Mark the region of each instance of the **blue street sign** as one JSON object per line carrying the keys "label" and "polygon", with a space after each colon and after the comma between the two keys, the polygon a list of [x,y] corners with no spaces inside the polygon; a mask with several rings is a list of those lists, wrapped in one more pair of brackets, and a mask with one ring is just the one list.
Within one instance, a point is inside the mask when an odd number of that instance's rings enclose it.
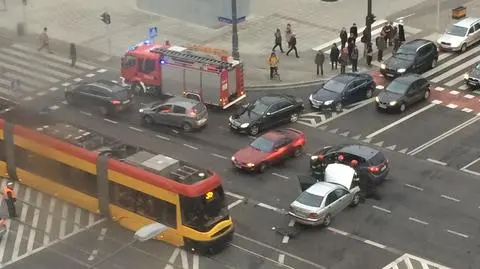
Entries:
{"label": "blue street sign", "polygon": [[[232,24],[233,22],[232,18],[222,17],[218,17],[218,21],[223,22],[221,23]],[[237,23],[240,23],[245,21],[246,20],[246,16],[241,16],[243,17],[238,17],[237,19]]]}
{"label": "blue street sign", "polygon": [[149,28],[149,38],[152,39],[156,38],[158,34],[158,30],[157,27],[153,27]]}

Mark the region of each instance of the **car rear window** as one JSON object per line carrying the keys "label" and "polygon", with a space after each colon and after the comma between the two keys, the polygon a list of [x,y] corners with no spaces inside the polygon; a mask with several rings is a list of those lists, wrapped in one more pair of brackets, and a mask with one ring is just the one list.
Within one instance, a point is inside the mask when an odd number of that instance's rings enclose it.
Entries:
{"label": "car rear window", "polygon": [[373,165],[377,165],[381,164],[385,162],[385,157],[382,152],[379,152],[370,159],[370,163]]}
{"label": "car rear window", "polygon": [[312,194],[312,193],[307,192],[303,192],[296,200],[298,202],[305,205],[313,207],[320,207],[324,198],[324,197]]}
{"label": "car rear window", "polygon": [[122,89],[118,91],[114,91],[114,94],[117,98],[122,99],[128,99],[131,94],[130,93],[127,89]]}

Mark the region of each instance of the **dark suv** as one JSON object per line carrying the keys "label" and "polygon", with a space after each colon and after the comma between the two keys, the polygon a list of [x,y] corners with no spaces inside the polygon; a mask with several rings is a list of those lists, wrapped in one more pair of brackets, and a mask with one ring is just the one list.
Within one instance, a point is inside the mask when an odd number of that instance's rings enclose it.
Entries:
{"label": "dark suv", "polygon": [[423,39],[416,39],[402,44],[397,51],[391,57],[381,64],[380,72],[387,78],[394,78],[402,75],[406,73],[415,73],[419,74],[436,67],[438,59],[438,50],[436,44],[431,41]]}
{"label": "dark suv", "polygon": [[129,89],[111,81],[100,80],[92,83],[82,83],[73,85],[65,89],[65,95],[66,101],[70,104],[83,106],[97,109],[103,115],[115,114],[128,109],[131,108],[133,101],[133,92]]}
{"label": "dark suv", "polygon": [[310,161],[310,168],[315,176],[322,176],[327,165],[334,163],[341,163],[350,165],[353,160],[356,160],[358,164],[355,168],[360,177],[367,179],[376,184],[381,183],[385,179],[388,174],[390,169],[389,162],[381,151],[370,147],[359,144],[341,144],[343,145],[329,146],[324,148],[312,154]]}

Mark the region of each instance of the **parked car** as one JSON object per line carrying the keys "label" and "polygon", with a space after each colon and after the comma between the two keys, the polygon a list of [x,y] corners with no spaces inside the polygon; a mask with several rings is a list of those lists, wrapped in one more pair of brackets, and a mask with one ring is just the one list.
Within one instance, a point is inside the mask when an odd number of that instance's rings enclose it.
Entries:
{"label": "parked car", "polygon": [[292,122],[296,122],[304,108],[303,100],[290,95],[270,94],[259,98],[253,102],[246,105],[237,113],[229,118],[229,125],[232,130],[242,133],[247,133],[254,136],[258,134],[262,130],[270,128],[283,123]]}
{"label": "parked car", "polygon": [[100,80],[90,83],[81,83],[70,86],[65,89],[65,98],[68,104],[75,105],[97,109],[103,115],[111,115],[131,108],[134,95],[129,89],[111,81]]}
{"label": "parked car", "polygon": [[208,120],[208,113],[206,107],[202,102],[183,97],[175,96],[162,100],[153,102],[145,106],[139,110],[142,118],[142,122],[147,125],[159,124],[181,128],[187,132],[194,129],[198,129],[206,125]]}
{"label": "parked car", "polygon": [[458,51],[463,52],[467,50],[467,48],[480,41],[480,18],[470,17],[463,19],[448,27],[444,34],[437,40],[437,43],[442,50],[449,51]]}
{"label": "parked car", "polygon": [[480,62],[478,62],[468,73],[464,75],[465,83],[472,89],[476,89],[480,88]]}
{"label": "parked car", "polygon": [[268,132],[254,140],[251,144],[235,153],[231,159],[234,166],[240,169],[252,172],[258,172],[262,173],[270,165],[282,162],[291,157],[297,157],[301,155],[304,146],[306,142],[306,137],[301,131],[291,128],[285,129],[273,130]]}
{"label": "parked car", "polygon": [[353,162],[351,161],[356,159],[357,165],[355,168],[360,177],[371,181],[376,184],[380,183],[386,179],[390,169],[389,162],[382,152],[376,149],[360,144],[343,144],[335,146],[328,146],[313,153],[310,160],[310,166],[312,173],[318,176],[323,176],[325,169],[329,164],[336,163],[341,163],[349,165]]}
{"label": "parked car", "polygon": [[299,196],[290,206],[289,215],[293,217],[295,221],[306,225],[310,225],[314,226],[318,225],[329,226],[334,216],[341,212],[348,206],[357,206],[360,201],[360,189],[358,185],[358,177],[354,169],[344,164],[331,164],[326,167],[324,181],[315,183],[310,187],[302,192]]}
{"label": "parked car", "polygon": [[309,99],[311,107],[317,109],[331,109],[337,112],[342,111],[343,106],[361,101],[372,97],[375,91],[376,85],[373,79],[369,74],[361,73],[347,73],[336,76],[331,79],[310,95]]}
{"label": "parked car", "polygon": [[390,111],[394,110],[403,112],[411,105],[424,100],[428,100],[430,96],[430,84],[428,80],[416,74],[409,74],[395,79],[390,83],[387,86],[376,98],[376,108],[380,111]]}
{"label": "parked car", "polygon": [[437,66],[438,58],[438,49],[434,42],[423,39],[414,39],[416,40],[408,41],[400,46],[396,53],[391,57],[381,64],[380,72],[387,78],[394,78],[409,73],[422,73]]}

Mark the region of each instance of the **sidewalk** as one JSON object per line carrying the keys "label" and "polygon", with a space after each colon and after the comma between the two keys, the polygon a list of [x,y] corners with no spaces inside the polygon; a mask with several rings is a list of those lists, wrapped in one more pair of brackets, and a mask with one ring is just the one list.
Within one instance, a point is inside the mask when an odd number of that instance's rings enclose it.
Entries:
{"label": "sidewalk", "polygon": [[[41,1],[29,1],[26,10],[27,25],[30,33],[37,37],[44,25],[48,27],[50,38],[65,42],[65,49],[60,48],[63,44],[57,42],[58,46],[55,50],[67,52],[68,48],[67,43],[74,42],[79,46],[95,50],[100,53],[96,58],[87,60],[106,61],[108,52],[107,40],[110,35],[112,47],[111,51],[114,56],[120,56],[132,45],[146,39],[149,27],[157,26],[159,30],[158,42],[169,40],[174,44],[182,45],[193,44],[200,44],[231,51],[231,27],[227,25],[214,29],[191,24],[171,18],[150,14],[136,9],[134,0],[102,0],[101,4],[93,0],[71,0],[67,2],[59,0],[43,0]],[[363,27],[365,12],[355,12],[352,17],[351,10],[366,10],[366,1],[346,0],[331,3],[319,1],[303,0],[263,0],[261,1],[252,1],[252,13],[245,23],[239,24],[240,55],[245,64],[247,85],[267,85],[272,83],[268,78],[268,70],[267,57],[273,45],[273,31],[279,27],[283,32],[287,23],[291,23],[297,36],[300,58],[281,56],[280,72],[283,84],[317,79],[315,72],[313,48],[337,38],[339,29],[343,27],[349,28],[352,22],[357,22],[359,28]],[[21,1],[7,0],[7,11],[0,11],[0,25],[7,31],[14,33],[17,23],[24,18]],[[374,12],[378,21],[405,8],[416,5],[424,0],[392,0],[374,4]],[[100,16],[106,9],[111,14],[112,22],[108,30],[100,20]],[[325,77],[337,74],[327,71]]]}

